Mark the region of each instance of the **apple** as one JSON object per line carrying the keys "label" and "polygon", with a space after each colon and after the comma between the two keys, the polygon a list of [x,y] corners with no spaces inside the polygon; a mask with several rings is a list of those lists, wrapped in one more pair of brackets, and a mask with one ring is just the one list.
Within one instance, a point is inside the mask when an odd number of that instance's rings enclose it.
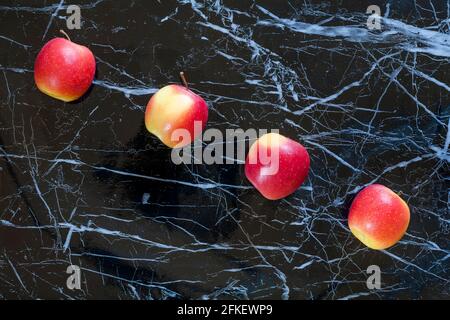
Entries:
{"label": "apple", "polygon": [[259,138],[251,147],[248,154],[245,165],[245,174],[247,178],[264,197],[270,200],[278,200],[287,197],[298,189],[302,184],[308,175],[310,164],[310,158],[306,149],[299,143],[295,141],[276,133],[269,133]]}
{"label": "apple", "polygon": [[84,95],[92,84],[96,69],[96,62],[93,54],[87,47],[73,43],[64,31],[60,31],[66,35],[67,39],[61,38],[55,38],[46,43],[39,53],[35,61],[34,72],[35,83],[40,91],[54,98],[67,102],[75,101]]}
{"label": "apple", "polygon": [[148,103],[145,114],[145,125],[148,131],[156,136],[167,146],[171,148],[180,148],[188,145],[200,135],[206,126],[208,118],[208,107],[204,99],[189,89],[183,71],[180,76],[185,86],[172,84],[164,87],[154,94]]}
{"label": "apple", "polygon": [[379,250],[385,249],[390,247],[397,243],[404,235],[408,227],[410,219],[410,211],[408,206],[402,198],[390,189],[380,184],[373,184],[363,189],[354,199],[351,206],[348,219],[349,227],[354,236],[369,248]]}

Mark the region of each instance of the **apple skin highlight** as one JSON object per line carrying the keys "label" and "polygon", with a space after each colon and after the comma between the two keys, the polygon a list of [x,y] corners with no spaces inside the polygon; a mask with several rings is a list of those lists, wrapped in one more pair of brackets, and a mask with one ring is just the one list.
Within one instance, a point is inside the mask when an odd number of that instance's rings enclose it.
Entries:
{"label": "apple skin highlight", "polygon": [[[145,114],[145,125],[148,131],[156,136],[167,146],[171,148],[180,148],[189,144],[199,136],[206,126],[208,119],[208,107],[205,101],[199,96],[184,86],[178,85],[168,85],[159,90],[150,100],[147,106]],[[171,135],[178,129],[182,129],[189,133],[189,139],[183,139],[175,138]],[[201,123],[199,130],[195,130],[195,123]]]}
{"label": "apple skin highlight", "polygon": [[390,189],[382,185],[374,184],[363,189],[355,198],[352,203],[349,214],[348,221],[351,232],[364,244],[371,249],[382,250],[390,247],[397,243],[404,235],[409,225],[410,219],[410,211],[408,206],[404,200]]}
{"label": "apple skin highlight", "polygon": [[94,55],[87,47],[79,45],[63,38],[55,38],[47,43],[40,51],[36,59],[34,69],[34,77],[36,85],[40,91],[56,99],[68,102],[74,101],[80,98],[87,92],[93,81],[96,70],[96,64]]}
{"label": "apple skin highlight", "polygon": [[[308,152],[300,143],[278,134],[270,133],[259,138],[251,147],[248,154],[245,165],[245,174],[247,178],[260,193],[266,198],[270,200],[278,200],[287,197],[296,191],[303,183],[308,175],[310,164],[310,158]],[[265,160],[261,162],[261,154],[265,155],[269,158],[274,155],[278,157],[278,170],[272,174],[267,174],[271,165]],[[252,161],[252,157],[257,161]]]}

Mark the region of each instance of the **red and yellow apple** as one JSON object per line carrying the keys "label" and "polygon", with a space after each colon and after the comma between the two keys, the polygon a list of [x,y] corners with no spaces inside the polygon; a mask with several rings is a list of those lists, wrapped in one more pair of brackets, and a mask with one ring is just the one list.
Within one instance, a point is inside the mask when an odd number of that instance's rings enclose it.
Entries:
{"label": "red and yellow apple", "polygon": [[35,62],[34,73],[35,83],[40,91],[54,98],[67,102],[75,101],[84,95],[92,84],[96,69],[96,63],[93,53],[86,47],[75,43],[67,39],[61,38],[56,38],[51,40],[42,48],[37,57]]}
{"label": "red and yellow apple", "polygon": [[390,247],[397,243],[404,235],[408,227],[410,219],[410,211],[408,206],[402,198],[390,189],[380,184],[373,184],[363,189],[355,198],[352,203],[349,214],[348,221],[350,229],[354,236],[369,248],[379,250],[385,249]]}
{"label": "red and yellow apple", "polygon": [[187,86],[175,85],[169,85],[164,87],[154,94],[148,103],[145,114],[145,124],[148,131],[156,136],[167,146],[171,148],[180,148],[189,144],[197,138],[202,132],[206,126],[208,118],[208,107],[204,99],[187,88]]}
{"label": "red and yellow apple", "polygon": [[269,133],[259,138],[251,147],[248,154],[245,165],[245,173],[247,178],[260,193],[266,198],[270,200],[276,200],[284,198],[296,191],[302,184],[308,175],[310,164],[310,158],[306,149],[299,143],[295,141],[276,133]]}

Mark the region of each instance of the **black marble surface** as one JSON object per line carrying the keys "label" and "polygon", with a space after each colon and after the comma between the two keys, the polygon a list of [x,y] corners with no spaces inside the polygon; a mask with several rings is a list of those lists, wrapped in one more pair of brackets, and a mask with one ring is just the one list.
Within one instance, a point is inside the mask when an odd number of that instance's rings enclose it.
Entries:
{"label": "black marble surface", "polygon": [[[449,299],[449,227],[450,1],[310,1],[166,0],[134,1],[0,1],[0,299],[177,299],[375,299],[424,298]],[[170,151],[145,130],[143,119],[146,103],[157,89],[169,83],[178,83],[181,69],[187,72],[193,90],[207,100],[211,111],[207,128],[256,128],[279,129],[282,134],[302,142],[310,153],[312,164],[308,181],[295,194],[281,201],[266,201],[246,180],[242,165],[174,165],[170,159]],[[66,7],[72,3],[81,6],[82,30],[68,30],[73,41],[90,47],[97,59],[98,70],[92,90],[79,102],[65,104],[39,93],[33,81],[33,63],[41,47],[66,27]],[[385,251],[374,251],[365,247],[349,233],[346,217],[349,204],[359,189],[377,181],[399,193],[411,207],[411,223],[406,235],[397,245]],[[378,3],[383,15],[381,31],[368,31],[366,8]],[[368,265],[379,265],[383,274],[381,290],[368,290],[366,284]],[[68,265],[79,265],[82,277],[81,290],[70,291],[66,286]]]}

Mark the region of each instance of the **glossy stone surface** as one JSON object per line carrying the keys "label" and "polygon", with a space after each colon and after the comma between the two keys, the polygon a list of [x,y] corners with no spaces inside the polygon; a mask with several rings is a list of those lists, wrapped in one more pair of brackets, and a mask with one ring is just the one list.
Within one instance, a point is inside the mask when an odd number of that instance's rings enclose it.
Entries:
{"label": "glossy stone surface", "polygon": [[[260,1],[223,0],[207,1],[79,1],[82,17],[81,31],[66,29],[67,5],[64,1],[2,1],[0,5],[0,299],[49,299],[165,299],[172,298],[213,299],[310,299],[449,298],[449,167],[450,61],[449,6],[447,1]],[[144,129],[144,111],[149,98],[159,87],[177,82],[181,69],[187,73],[191,89],[206,99],[209,106],[208,128],[253,128],[280,129],[281,134],[301,142],[312,156],[309,180],[293,195],[281,201],[266,201],[245,178],[243,165],[176,165],[171,162],[170,151]],[[90,47],[96,57],[98,70],[92,89],[80,102],[65,104],[39,93],[33,82],[33,63],[38,52],[47,41],[58,36],[61,28],[67,30],[74,42]],[[371,183],[382,183],[401,195],[411,209],[411,224],[404,238],[395,247],[379,252],[365,248],[347,229],[347,210],[356,193]],[[378,3],[382,10],[382,31],[368,31],[366,8]],[[369,290],[366,285],[368,266],[377,264],[383,273],[381,290]],[[68,265],[81,267],[81,290],[70,291],[66,286]]]}

